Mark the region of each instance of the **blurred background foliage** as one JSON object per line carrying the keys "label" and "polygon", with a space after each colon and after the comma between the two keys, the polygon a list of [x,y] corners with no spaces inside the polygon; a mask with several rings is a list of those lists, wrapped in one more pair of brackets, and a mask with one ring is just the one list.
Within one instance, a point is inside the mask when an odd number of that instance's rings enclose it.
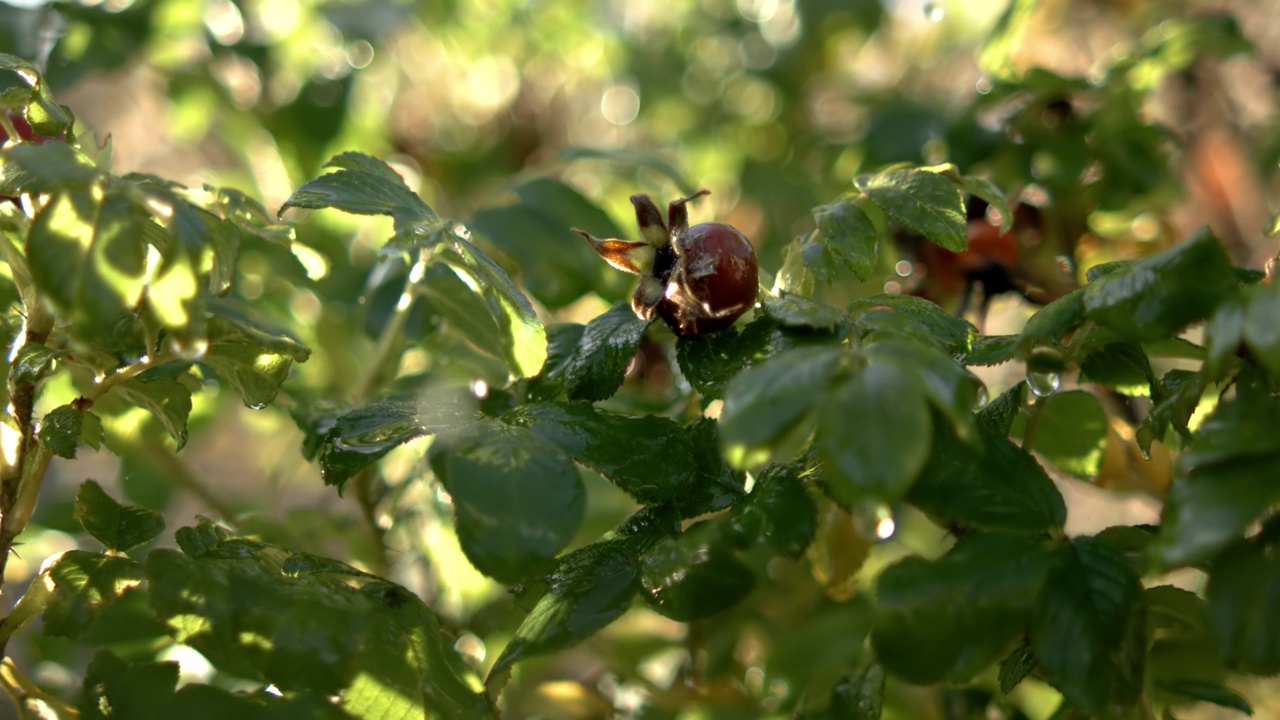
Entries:
{"label": "blurred background foliage", "polygon": [[[1047,220],[1021,271],[1049,289],[1071,287],[1092,264],[1157,252],[1209,223],[1240,265],[1257,267],[1275,251],[1264,234],[1279,187],[1280,5],[1250,0],[814,0],[519,1],[113,0],[50,3],[0,0],[0,51],[44,62],[47,80],[95,145],[109,144],[116,172],[143,171],[185,184],[236,187],[276,208],[335,153],[353,149],[387,159],[440,215],[464,221],[529,290],[546,321],[586,321],[629,293],[629,279],[607,269],[567,227],[615,237],[633,236],[628,195],[646,191],[663,201],[703,186],[714,192],[693,214],[732,223],[754,241],[768,285],[792,239],[813,230],[812,209],[848,190],[852,176],[893,162],[954,163],[1041,207]],[[464,656],[481,669],[490,665],[520,619],[509,594],[471,569],[450,533],[447,499],[422,482],[421,448],[394,452],[381,467],[389,498],[372,511],[388,550],[380,551],[354,506],[325,488],[303,456],[288,401],[256,413],[223,394],[197,394],[189,446],[179,454],[146,413],[124,413],[106,429],[123,461],[102,452],[56,463],[24,556],[35,560],[75,545],[70,498],[87,475],[184,524],[201,512],[294,548],[351,560],[413,587],[441,614]],[[828,507],[809,558],[753,568],[763,579],[751,600],[717,619],[684,625],[638,609],[583,646],[522,668],[505,698],[512,717],[599,718],[732,718],[780,717],[808,693],[823,697],[856,660],[866,628],[856,571],[878,532]],[[378,257],[389,222],[316,212],[290,247],[246,240],[235,287],[226,301],[291,331],[316,352],[287,385],[290,397],[353,397],[408,271],[402,260]],[[398,358],[397,377],[420,374],[501,388],[506,371],[443,330],[447,313],[423,298],[406,332],[419,341]],[[45,688],[70,694],[86,662],[69,643],[32,633],[24,646],[11,646]],[[648,347],[617,403],[632,409],[663,409],[683,395],[662,347]],[[882,272],[863,285],[843,269],[827,292],[832,303],[872,292],[909,290],[928,279],[905,253],[881,253]],[[891,685],[886,718],[966,717],[964,694]],[[943,538],[927,521],[907,515],[860,573],[871,574],[908,550],[932,554]],[[583,542],[617,524],[635,505],[605,481],[587,472],[591,491]],[[189,678],[207,678],[213,670],[194,653],[155,633],[155,644],[116,651],[181,660]],[[1053,690],[1029,681],[1010,700],[1031,718],[1044,717],[1055,704]],[[1018,323],[1030,310],[1015,301],[988,321]],[[14,559],[7,578],[20,587],[36,568]]]}

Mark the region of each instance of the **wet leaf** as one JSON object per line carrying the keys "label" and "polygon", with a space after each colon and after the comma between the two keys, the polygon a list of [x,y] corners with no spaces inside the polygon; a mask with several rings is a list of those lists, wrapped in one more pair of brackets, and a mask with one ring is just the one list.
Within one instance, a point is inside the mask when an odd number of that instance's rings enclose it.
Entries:
{"label": "wet leaf", "polygon": [[215,314],[208,319],[208,349],[199,360],[211,368],[239,394],[247,407],[260,409],[273,401],[294,362],[304,362],[310,357],[310,350],[289,337],[273,334],[245,320]]}
{"label": "wet leaf", "polygon": [[401,394],[383,397],[355,406],[325,410],[320,408],[305,417],[299,416],[301,426],[310,432],[309,438],[320,438],[315,450],[321,466],[321,474],[326,484],[342,487],[348,479],[398,446],[421,436],[464,425],[478,417],[475,400],[461,390],[443,388],[420,394]]}
{"label": "wet leaf", "polygon": [[540,403],[525,404],[504,415],[503,421],[515,426],[529,429],[588,467],[597,471],[639,501],[648,504],[670,502],[692,493],[698,483],[693,447],[687,430],[670,420],[655,416],[631,416],[596,409],[588,403]]}
{"label": "wet leaf", "polygon": [[626,303],[619,303],[603,314],[591,320],[584,329],[572,359],[567,362],[563,374],[569,399],[595,401],[609,398],[621,387],[627,367],[634,356],[645,331],[650,322],[638,319]]}
{"label": "wet leaf", "polygon": [[1106,543],[1085,536],[1056,551],[1031,632],[1032,647],[1050,682],[1073,704],[1095,714],[1119,714],[1136,702],[1142,689],[1147,646],[1145,607],[1140,575],[1126,557]]}
{"label": "wet leaf", "polygon": [[1050,551],[1042,541],[1031,537],[1007,534],[972,534],[962,537],[946,555],[935,561],[910,556],[884,569],[877,582],[877,601],[871,637],[878,659],[888,671],[914,684],[930,684],[944,680],[965,681],[1001,658],[1032,620],[1036,599],[1044,584]]}
{"label": "wet leaf", "polygon": [[935,243],[954,252],[963,252],[967,247],[967,225],[962,194],[954,181],[938,173],[940,168],[919,168],[895,166],[869,176],[861,176],[855,179],[858,188],[881,208],[891,219]]}
{"label": "wet leaf", "polygon": [[1091,349],[1079,359],[1083,380],[1099,383],[1119,393],[1133,397],[1151,397],[1156,380],[1149,358],[1141,345],[1127,342],[1113,342]]}
{"label": "wet leaf", "polygon": [[25,384],[35,384],[55,371],[57,360],[64,355],[63,351],[52,348],[38,342],[24,342],[19,348],[10,365],[8,378],[11,395],[14,389]]}
{"label": "wet leaf", "polygon": [[1141,341],[1160,339],[1175,334],[1188,324],[1209,317],[1223,300],[1232,293],[1237,283],[1230,261],[1220,242],[1208,230],[1203,230],[1174,248],[1136,262],[1129,267],[1102,277],[1084,288],[1083,305],[1087,317],[1112,330],[1123,338]]}
{"label": "wet leaf", "polygon": [[1016,335],[1005,335],[1001,336],[979,336],[974,341],[971,350],[964,355],[964,365],[969,366],[988,366],[997,365],[1013,359],[1020,336]]}
{"label": "wet leaf", "polygon": [[738,543],[745,545],[767,543],[793,557],[800,557],[812,541],[816,531],[816,506],[800,480],[801,467],[795,464],[769,466],[759,473],[751,493],[734,504],[730,519],[730,525]]}
{"label": "wet leaf", "polygon": [[1053,301],[1041,308],[1027,320],[1019,337],[1017,348],[1018,356],[1025,359],[1034,348],[1044,345],[1052,345],[1058,343],[1069,333],[1085,321],[1084,288],[1079,288]]}
{"label": "wet leaf", "polygon": [[479,571],[502,582],[515,583],[546,571],[554,557],[569,543],[582,520],[585,502],[584,491],[578,472],[567,454],[532,430],[486,419],[438,434],[427,455],[435,475],[452,497],[458,539],[466,556]]}
{"label": "wet leaf", "polygon": [[1199,404],[1206,387],[1206,377],[1201,373],[1175,369],[1168,372],[1157,384],[1153,393],[1153,404],[1136,433],[1137,442],[1142,452],[1149,453],[1154,440],[1164,440],[1166,433],[1171,427],[1186,438],[1190,438],[1189,422]]}
{"label": "wet leaf", "polygon": [[717,614],[741,602],[754,586],[754,574],[734,556],[730,544],[725,537],[723,523],[714,520],[697,523],[678,536],[662,539],[647,550],[640,558],[640,581],[645,602],[658,613],[678,621],[689,621]]}
{"label": "wet leaf", "polygon": [[726,385],[736,374],[764,357],[777,327],[770,319],[757,319],[739,329],[735,325],[716,333],[679,337],[676,342],[677,358],[681,372],[698,391],[707,398],[721,399]]}

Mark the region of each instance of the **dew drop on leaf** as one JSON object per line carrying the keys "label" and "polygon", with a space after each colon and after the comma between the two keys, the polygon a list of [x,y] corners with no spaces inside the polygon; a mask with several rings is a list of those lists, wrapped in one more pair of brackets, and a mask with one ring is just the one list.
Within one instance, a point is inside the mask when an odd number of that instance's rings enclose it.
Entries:
{"label": "dew drop on leaf", "polygon": [[1059,389],[1061,380],[1059,373],[1053,372],[1037,372],[1033,371],[1027,373],[1027,382],[1032,391],[1037,397],[1042,398],[1048,397],[1054,393]]}
{"label": "dew drop on leaf", "polygon": [[990,395],[985,385],[980,384],[977,389],[975,396],[974,409],[980,409],[986,406],[990,400]]}

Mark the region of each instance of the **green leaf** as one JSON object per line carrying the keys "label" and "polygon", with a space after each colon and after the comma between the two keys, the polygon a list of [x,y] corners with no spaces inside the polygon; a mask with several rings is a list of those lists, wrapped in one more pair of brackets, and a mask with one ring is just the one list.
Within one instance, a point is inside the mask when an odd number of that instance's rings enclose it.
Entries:
{"label": "green leaf", "polygon": [[459,273],[468,277],[488,304],[490,313],[499,326],[505,342],[505,358],[513,374],[518,377],[527,378],[538,374],[547,358],[547,343],[545,330],[525,295],[517,288],[504,270],[465,238],[465,231],[458,231],[451,241],[458,255],[442,255]]}
{"label": "green leaf", "polygon": [[676,343],[677,359],[682,375],[704,396],[711,399],[722,399],[725,386],[736,374],[765,356],[776,328],[775,323],[767,318],[754,320],[741,328],[731,327],[716,333],[678,337]]}
{"label": "green leaf", "polygon": [[313,209],[333,208],[349,213],[367,215],[385,215],[393,218],[397,241],[403,245],[412,239],[430,236],[442,222],[438,215],[417,195],[407,187],[401,177],[388,165],[370,156],[354,152],[345,152],[330,159],[324,166],[336,170],[309,181],[296,190],[280,209],[279,214],[292,207]]}
{"label": "green leaf", "polygon": [[64,142],[46,142],[42,144],[32,143],[21,143],[0,151],[0,194],[13,195],[24,193],[50,193],[62,188],[82,190],[83,186],[100,177],[100,171],[85,154]]}
{"label": "green leaf", "polygon": [[652,609],[668,618],[686,622],[720,613],[744,600],[754,586],[754,577],[750,570],[735,557],[723,531],[724,525],[719,521],[704,521],[695,524],[678,536],[659,540],[640,557],[640,583],[645,592],[641,596]]}
{"label": "green leaf", "polygon": [[896,166],[881,171],[871,176],[861,176],[855,179],[858,188],[881,208],[890,218],[918,234],[951,251],[962,252],[967,248],[967,225],[962,194],[954,182],[939,173],[940,168],[919,168]]}
{"label": "green leaf", "polygon": [[1189,680],[1159,681],[1158,686],[1161,690],[1197,701],[1210,703],[1223,707],[1237,710],[1247,715],[1253,716],[1253,710],[1248,700],[1239,694],[1220,684]]}
{"label": "green leaf", "polygon": [[78,640],[103,613],[105,608],[116,601],[128,590],[139,585],[143,579],[142,565],[127,557],[106,555],[82,550],[72,550],[62,554],[48,570],[55,589],[42,616],[45,634]]}
{"label": "green leaf", "polygon": [[980,410],[976,415],[978,424],[991,435],[995,436],[1008,437],[1026,400],[1027,386],[1026,382],[1019,382],[1007,390]]}
{"label": "green leaf", "polygon": [[969,352],[964,355],[963,361],[965,366],[993,366],[1009,361],[1015,356],[1016,347],[1020,339],[1019,335],[1005,335],[1003,336],[980,336],[975,339]]}
{"label": "green leaf", "polygon": [[1044,585],[1049,552],[1042,541],[1026,536],[1002,534],[972,534],[962,537],[946,555],[935,561],[910,556],[884,569],[877,582],[877,604],[874,612],[871,639],[876,655],[887,671],[915,684],[930,684],[946,680],[964,682],[1003,656],[1032,620],[1037,594]]}
{"label": "green leaf", "polygon": [[621,387],[626,369],[636,352],[644,333],[650,322],[637,318],[627,303],[619,303],[603,314],[591,320],[584,329],[573,357],[566,365],[564,372],[565,385],[570,399],[596,401],[609,398]]}
{"label": "green leaf", "polygon": [[1274,282],[1267,282],[1251,287],[1241,325],[1243,340],[1251,355],[1260,364],[1275,375],[1280,376],[1280,294],[1280,285]]}
{"label": "green leaf", "polygon": [[1221,554],[1210,566],[1205,595],[1210,625],[1219,653],[1229,668],[1239,672],[1260,675],[1273,675],[1280,671],[1280,620],[1275,611],[1275,598],[1280,591],[1280,534],[1273,519],[1257,536],[1236,543]]}
{"label": "green leaf", "polygon": [[1106,413],[1095,396],[1085,390],[1074,390],[1055,394],[1038,400],[1032,412],[1037,414],[1034,449],[1058,468],[1079,478],[1088,478],[1096,475],[1100,467],[1109,429]]}
{"label": "green leaf", "polygon": [[289,337],[272,334],[247,321],[214,314],[208,321],[208,349],[199,361],[209,366],[239,394],[247,407],[260,409],[273,401],[293,362],[304,362],[310,357],[310,350]]}
{"label": "green leaf", "polygon": [[398,446],[418,437],[462,426],[478,418],[475,400],[461,389],[453,390],[443,388],[420,394],[401,394],[383,397],[352,407],[317,412],[308,417],[312,438],[320,437],[315,453],[319,459],[322,477],[326,484],[342,487],[348,479]]}
{"label": "green leaf", "polygon": [[1087,317],[1112,330],[1122,337],[1140,341],[1160,339],[1175,334],[1188,324],[1209,317],[1223,300],[1232,293],[1237,283],[1229,258],[1219,241],[1208,230],[1202,230],[1174,248],[1134,263],[1128,268],[1102,277],[1084,288],[1083,304]]}
{"label": "green leaf", "polygon": [[1073,704],[1095,714],[1120,715],[1137,701],[1142,690],[1147,638],[1143,588],[1139,574],[1126,557],[1108,544],[1086,536],[1059,550],[1046,581],[1031,633],[1032,646],[1050,682]]}
{"label": "green leaf", "polygon": [[102,428],[100,419],[91,412],[78,410],[74,405],[63,405],[52,410],[41,419],[38,436],[41,443],[57,456],[74,460],[78,445],[85,444],[96,448],[100,445],[102,437]]}
{"label": "green leaf", "polygon": [[570,542],[582,520],[585,502],[583,485],[571,460],[557,446],[530,430],[486,419],[467,426],[442,432],[433,442],[428,455],[433,472],[453,498],[457,536],[464,552],[478,570],[502,582],[516,583],[546,570],[555,556]]}
{"label": "green leaf", "polygon": [[[1002,233],[1008,232],[1013,227],[1013,213],[1009,205],[1006,193],[993,182],[985,178],[971,175],[966,175],[953,179],[964,192],[977,197],[984,201],[999,213],[1001,221],[1000,228]],[[966,217],[970,203],[966,202]]]}
{"label": "green leaf", "polygon": [[725,400],[721,418],[721,436],[727,458],[734,467],[749,468],[762,465],[772,460],[787,461],[789,435],[794,434],[825,394],[841,358],[840,350],[832,348],[794,349],[779,354],[738,374],[725,388]]}
{"label": "green leaf", "polygon": [[430,309],[481,351],[505,362],[507,355],[508,339],[491,313],[485,300],[468,286],[451,267],[441,262],[428,266],[420,287],[430,305]]}
{"label": "green leaf", "polygon": [[[868,501],[892,505],[904,497],[928,460],[932,430],[927,402],[917,376],[904,367],[887,362],[873,362],[855,376],[835,385],[821,404],[817,439],[825,462],[823,477],[826,492],[847,507],[856,507]],[[874,418],[873,423],[850,422],[856,418]]]}
{"label": "green leaf", "polygon": [[1280,399],[1272,397],[1238,399],[1221,403],[1202,423],[1194,439],[1178,459],[1164,509],[1160,534],[1152,550],[1155,558],[1167,568],[1205,561],[1238,537],[1271,506],[1280,500],[1280,486],[1271,481],[1271,470],[1280,460],[1280,438],[1273,429],[1280,426]]}
{"label": "green leaf", "polygon": [[1244,343],[1244,322],[1246,309],[1247,290],[1245,295],[1229,298],[1219,306],[1207,324],[1206,331],[1206,355],[1204,369],[1210,379],[1221,380],[1227,376],[1231,367],[1235,364]]}
{"label": "green leaf", "polygon": [[883,668],[877,664],[870,664],[855,677],[849,677],[833,688],[830,706],[830,713],[834,720],[880,720],[882,713],[885,678]]}
{"label": "green leaf", "polygon": [[961,441],[949,427],[935,418],[932,451],[924,468],[907,498],[911,504],[932,515],[963,527],[1036,533],[1062,527],[1066,519],[1066,510],[1063,498],[1043,469],[1031,455],[979,422],[979,447]]}
{"label": "green leaf", "polygon": [[1024,679],[1032,673],[1039,664],[1028,642],[1023,642],[1008,656],[1000,662],[998,678],[1001,692],[1006,695],[1014,689]]}
{"label": "green leaf", "polygon": [[[874,270],[877,257],[877,243],[879,232],[854,199],[842,199],[813,209],[813,216],[827,252],[850,268],[860,281],[866,281]],[[824,278],[830,276],[823,264],[814,262],[817,257],[807,251],[804,255],[805,265],[817,275]]]}
{"label": "green leaf", "polygon": [[88,480],[82,484],[76,496],[75,517],[90,535],[114,552],[125,552],[151,541],[163,531],[165,524],[161,514],[145,508],[120,504],[106,493],[96,481]]}
{"label": "green leaf", "polygon": [[1151,397],[1156,380],[1149,358],[1141,345],[1130,342],[1112,342],[1089,350],[1079,360],[1083,380],[1101,384],[1119,393],[1133,397]]}
{"label": "green leaf", "polygon": [[89,665],[79,706],[83,718],[95,720],[132,717],[156,717],[239,718],[243,720],[285,720],[289,718],[304,717],[320,720],[341,720],[349,717],[320,694],[291,691],[286,698],[262,690],[254,693],[234,692],[208,685],[187,684],[175,693],[179,667],[177,662],[147,662],[122,660],[109,650],[101,650]]}
{"label": "green leaf", "polygon": [[486,681],[490,687],[502,684],[515,663],[527,658],[561,650],[575,645],[611,623],[627,610],[638,589],[639,570],[638,551],[634,543],[623,539],[610,539],[589,545],[566,556],[547,577],[548,590],[524,620],[493,666]]}
{"label": "green leaf", "polygon": [[871,361],[898,367],[918,385],[931,405],[945,416],[963,439],[971,440],[975,427],[973,410],[979,406],[980,394],[986,393],[982,382],[957,362],[932,346],[894,340],[886,340],[865,346],[864,353]]}
{"label": "green leaf", "polygon": [[671,420],[655,416],[630,416],[596,409],[588,403],[557,403],[539,402],[522,405],[503,416],[502,421],[517,427],[527,428],[583,464],[595,470],[642,503],[651,504],[674,501],[693,492],[698,484],[693,445],[686,430]]}
{"label": "green leaf", "polygon": [[157,372],[153,369],[116,385],[110,390],[112,394],[133,405],[142,407],[152,413],[176,442],[179,450],[186,445],[188,433],[187,423],[191,410],[191,390],[177,379]]}
{"label": "green leaf", "polygon": [[1085,321],[1084,288],[1079,288],[1051,302],[1038,310],[1025,324],[1018,342],[1017,354],[1025,359],[1035,347],[1059,343],[1071,331]]}
{"label": "green leaf", "polygon": [[[897,294],[881,294],[861,298],[849,304],[846,311],[859,325],[870,331],[885,330],[906,330],[911,336],[928,342],[939,343],[950,354],[968,353],[976,336],[976,328],[966,320],[953,316],[931,301],[914,296]],[[903,324],[884,324],[882,319],[894,319]]]}
{"label": "green leaf", "polygon": [[690,491],[675,499],[672,507],[678,511],[682,518],[693,518],[733,506],[745,497],[746,474],[742,471],[731,468],[720,451],[719,420],[702,416],[682,430],[692,446],[692,457],[696,475],[695,485]]}
{"label": "green leaf", "polygon": [[37,383],[54,372],[58,360],[63,357],[64,352],[47,346],[41,343],[28,341],[23,343],[19,348],[10,365],[8,381],[11,395],[14,389],[22,385]]}
{"label": "green leaf", "polygon": [[33,279],[42,296],[54,306],[55,310],[71,321],[70,331],[77,337],[87,338],[109,326],[117,315],[133,310],[141,301],[146,271],[145,226],[150,222],[122,193],[110,192],[103,196],[101,188],[85,186],[58,191],[36,216],[27,240],[27,257]]}
{"label": "green leaf", "polygon": [[844,322],[844,316],[839,310],[803,296],[785,292],[775,296],[766,294],[760,300],[765,314],[783,326],[794,327],[833,332]]}
{"label": "green leaf", "polygon": [[753,489],[747,496],[734,504],[730,519],[731,528],[739,545],[747,546],[759,543],[767,543],[793,557],[799,557],[813,540],[816,530],[816,506],[800,480],[801,467],[796,464],[768,466],[756,477]]}
{"label": "green leaf", "polygon": [[1207,380],[1204,374],[1176,369],[1170,371],[1156,384],[1153,394],[1153,404],[1137,430],[1136,438],[1142,452],[1149,453],[1152,441],[1164,439],[1170,426],[1187,438],[1192,437],[1188,427],[1191,418],[1199,404],[1205,389]]}
{"label": "green leaf", "polygon": [[461,665],[432,612],[415,596],[403,588],[349,568],[322,567],[313,572],[284,572],[293,553],[282,547],[236,537],[206,521],[199,526],[178,531],[179,545],[194,552],[193,556],[165,549],[150,552],[145,567],[154,612],[169,626],[175,640],[191,645],[222,672],[295,692],[303,691],[342,697],[342,707],[360,718],[437,716],[446,720],[496,718],[494,709],[457,674]]}

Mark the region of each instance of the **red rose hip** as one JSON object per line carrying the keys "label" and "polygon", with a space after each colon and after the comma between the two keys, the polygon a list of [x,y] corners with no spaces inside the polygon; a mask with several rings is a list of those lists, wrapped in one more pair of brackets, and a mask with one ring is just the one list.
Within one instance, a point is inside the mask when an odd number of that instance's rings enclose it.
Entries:
{"label": "red rose hip", "polygon": [[632,195],[642,240],[637,242],[612,239],[600,240],[581,230],[573,230],[587,239],[595,250],[613,266],[642,277],[632,296],[632,307],[637,316],[647,320],[656,312],[680,336],[692,336],[724,329],[754,305],[758,291],[758,266],[753,247],[743,234],[731,226],[721,223],[702,223],[689,228],[686,202],[709,193],[702,189],[693,195],[670,202],[665,225],[655,204],[646,194]]}

